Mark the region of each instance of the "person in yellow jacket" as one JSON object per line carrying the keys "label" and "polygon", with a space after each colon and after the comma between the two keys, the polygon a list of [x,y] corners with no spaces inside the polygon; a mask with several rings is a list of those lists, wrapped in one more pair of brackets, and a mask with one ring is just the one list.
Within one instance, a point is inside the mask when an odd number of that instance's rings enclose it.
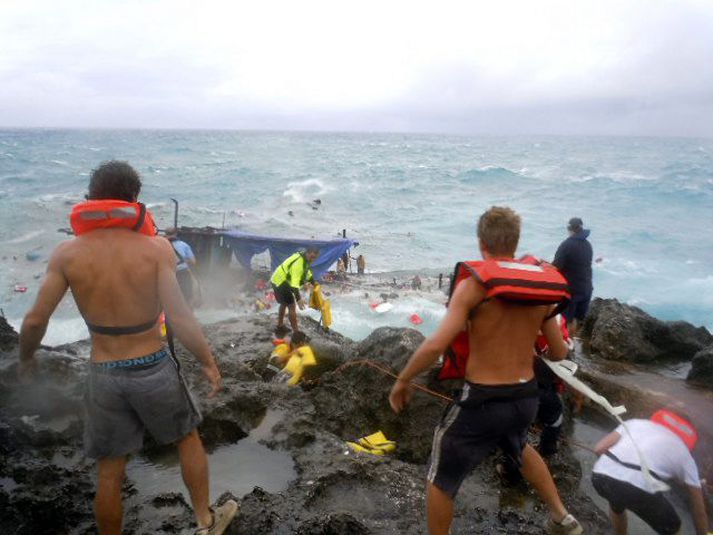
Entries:
{"label": "person in yellow jacket", "polygon": [[317,364],[312,348],[308,345],[309,339],[304,332],[294,332],[289,342],[278,345],[271,356],[270,361],[277,360],[283,367],[272,380],[274,382],[284,382],[289,386],[293,386],[299,383],[302,378],[306,368]]}
{"label": "person in yellow jacket", "polygon": [[305,309],[305,303],[300,294],[300,288],[307,283],[314,284],[314,278],[310,268],[311,264],[317,259],[320,253],[318,248],[310,247],[304,252],[297,252],[289,257],[275,270],[270,279],[276,299],[279,305],[278,320],[276,331],[278,333],[285,331],[284,321],[285,313],[289,309],[289,320],[293,332],[298,332],[297,311],[297,305],[301,309]]}

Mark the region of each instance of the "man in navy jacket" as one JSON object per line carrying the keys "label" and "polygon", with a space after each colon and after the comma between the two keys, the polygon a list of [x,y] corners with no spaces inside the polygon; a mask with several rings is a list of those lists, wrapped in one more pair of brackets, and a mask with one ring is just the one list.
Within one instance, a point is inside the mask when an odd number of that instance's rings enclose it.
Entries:
{"label": "man in navy jacket", "polygon": [[569,237],[562,242],[557,250],[553,263],[568,281],[572,298],[569,306],[564,313],[570,335],[574,335],[578,323],[582,321],[587,313],[592,294],[592,264],[593,252],[592,247],[587,239],[590,233],[589,229],[584,229],[582,219],[578,217],[574,217],[569,220],[568,228]]}

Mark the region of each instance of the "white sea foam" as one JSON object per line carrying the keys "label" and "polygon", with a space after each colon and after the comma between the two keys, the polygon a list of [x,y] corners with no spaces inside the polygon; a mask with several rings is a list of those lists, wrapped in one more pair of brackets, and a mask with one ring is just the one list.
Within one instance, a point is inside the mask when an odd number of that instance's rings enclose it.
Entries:
{"label": "white sea foam", "polygon": [[31,240],[45,233],[45,231],[41,230],[36,230],[24,234],[15,238],[6,241],[5,244],[17,244],[26,242]]}
{"label": "white sea foam", "polygon": [[292,203],[301,203],[313,200],[326,193],[331,189],[323,183],[320,179],[311,178],[301,181],[288,183],[286,190],[283,193],[283,197],[287,197]]}
{"label": "white sea foam", "polygon": [[[42,341],[42,345],[55,346],[87,339],[89,338],[89,332],[84,321],[80,316],[73,318],[52,318],[49,323],[46,333]],[[8,322],[18,333],[22,322],[22,318],[9,318]]]}

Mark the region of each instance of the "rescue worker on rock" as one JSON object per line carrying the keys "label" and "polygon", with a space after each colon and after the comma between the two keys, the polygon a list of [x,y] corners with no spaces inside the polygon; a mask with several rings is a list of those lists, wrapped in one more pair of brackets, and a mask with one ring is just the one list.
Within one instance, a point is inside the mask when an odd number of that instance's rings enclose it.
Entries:
{"label": "rescue worker on rock", "polygon": [[[675,509],[662,490],[654,488],[656,482],[676,482],[684,486],[688,492],[691,511],[697,535],[707,535],[709,528],[704,496],[697,466],[690,452],[696,444],[698,436],[692,424],[680,415],[668,410],[659,410],[649,419],[631,419],[626,421],[626,430],[622,424],[601,440],[594,448],[599,457],[593,468],[592,483],[597,493],[609,502],[611,518],[616,535],[627,534],[627,510],[632,511],[650,526],[657,534],[680,534],[681,520]],[[654,481],[648,480],[641,468],[640,452],[643,457]]]}
{"label": "rescue worker on rock", "polygon": [[73,207],[71,222],[77,238],[60,244],[53,252],[35,303],[25,317],[21,327],[19,372],[22,379],[31,380],[37,366],[35,354],[46,331],[50,317],[69,288],[91,334],[91,352],[85,399],[85,421],[84,444],[86,456],[97,459],[97,486],[94,508],[99,534],[120,535],[122,523],[122,492],[128,455],[141,449],[146,429],[159,444],[177,444],[184,483],[189,491],[198,528],[196,535],[222,534],[238,510],[237,502],[230,500],[212,510],[209,506],[208,460],[197,430],[202,418],[199,410],[179,371],[179,365],[164,347],[159,319],[162,310],[169,316],[177,337],[188,351],[196,357],[211,388],[208,397],[212,397],[221,389],[221,376],[209,346],[182,295],[175,274],[176,256],[169,242],[158,237],[150,214],[137,199],[142,185],[138,174],[127,162],[109,161],[94,170],[90,179],[88,200]]}
{"label": "rescue worker on rock", "polygon": [[592,267],[593,251],[592,246],[588,240],[590,229],[584,229],[582,219],[574,216],[569,220],[567,228],[569,237],[562,242],[557,250],[552,264],[556,266],[568,281],[571,294],[571,299],[568,307],[563,313],[567,323],[567,329],[572,337],[576,336],[578,327],[583,321],[588,311],[593,291],[592,278]]}
{"label": "rescue worker on rock", "polygon": [[[429,531],[432,535],[445,535],[449,533],[454,511],[454,499],[465,477],[497,447],[513,458],[525,477],[534,487],[549,509],[548,529],[551,533],[582,534],[582,527],[563,505],[547,466],[537,452],[527,444],[527,432],[538,410],[538,389],[533,370],[533,345],[540,329],[548,341],[550,360],[562,360],[568,352],[555,318],[551,316],[551,306],[515,304],[495,298],[485,300],[486,288],[473,276],[468,276],[457,284],[450,300],[446,315],[436,332],[422,343],[400,373],[391,391],[389,401],[395,412],[404,410],[412,395],[411,381],[434,364],[440,355],[444,355],[466,324],[470,350],[465,370],[465,384],[460,396],[448,409],[435,431],[427,487],[427,512]],[[477,230],[480,250],[484,260],[499,260],[512,267],[520,233],[520,217],[508,207],[493,207],[480,217]]]}
{"label": "rescue worker on rock", "polygon": [[303,252],[297,252],[290,256],[275,270],[270,279],[274,292],[276,300],[279,304],[278,321],[275,332],[279,335],[283,334],[287,331],[283,321],[287,310],[292,332],[298,332],[297,307],[304,311],[306,306],[299,289],[307,283],[314,284],[314,278],[310,266],[319,257],[320,251],[315,247],[309,247]]}

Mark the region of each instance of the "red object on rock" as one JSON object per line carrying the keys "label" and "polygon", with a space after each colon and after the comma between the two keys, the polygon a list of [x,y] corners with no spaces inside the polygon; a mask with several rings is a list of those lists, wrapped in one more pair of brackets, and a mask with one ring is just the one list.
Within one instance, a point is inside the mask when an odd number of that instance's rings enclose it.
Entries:
{"label": "red object on rock", "polygon": [[375,302],[374,303],[370,303],[369,306],[372,310],[376,309],[376,307],[381,303]]}
{"label": "red object on rock", "polygon": [[423,319],[417,314],[415,313],[409,317],[409,321],[413,324],[415,325],[419,325],[423,323]]}
{"label": "red object on rock", "polygon": [[262,279],[258,279],[255,283],[255,289],[261,291],[266,289],[267,285],[266,281]]}
{"label": "red object on rock", "polygon": [[29,289],[25,286],[16,285],[14,288],[14,291],[20,293],[24,293]]}
{"label": "red object on rock", "polygon": [[274,302],[276,298],[275,297],[274,292],[271,291],[271,292],[266,293],[265,298],[265,299],[268,303],[270,302]]}

